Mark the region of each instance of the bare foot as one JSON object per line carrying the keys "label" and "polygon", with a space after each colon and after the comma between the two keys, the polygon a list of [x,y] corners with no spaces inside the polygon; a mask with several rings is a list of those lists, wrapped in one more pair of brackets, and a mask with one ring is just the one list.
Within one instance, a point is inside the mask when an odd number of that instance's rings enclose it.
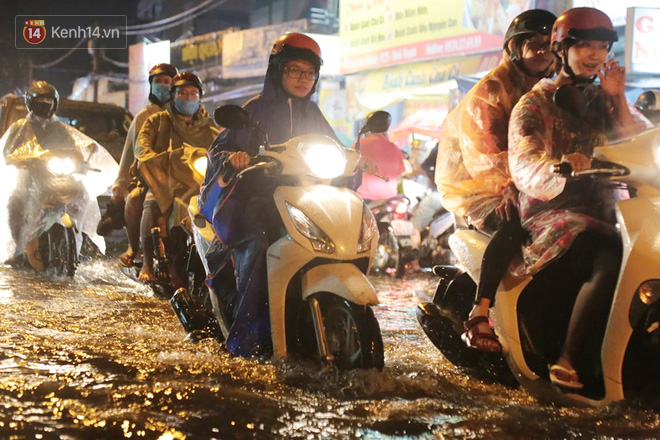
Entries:
{"label": "bare foot", "polygon": [[143,282],[144,283],[155,282],[156,278],[153,272],[153,267],[149,267],[152,265],[146,264],[145,263],[139,273],[139,280]]}

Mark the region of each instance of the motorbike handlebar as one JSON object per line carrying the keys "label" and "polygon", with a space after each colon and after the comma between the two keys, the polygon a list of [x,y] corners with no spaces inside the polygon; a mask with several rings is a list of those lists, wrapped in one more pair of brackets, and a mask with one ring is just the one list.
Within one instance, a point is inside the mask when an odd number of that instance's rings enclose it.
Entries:
{"label": "motorbike handlebar", "polygon": [[591,164],[591,168],[586,170],[575,172],[572,168],[571,164],[567,162],[563,162],[556,164],[550,166],[550,172],[566,177],[574,177],[597,176],[610,177],[625,176],[631,173],[627,167],[611,162],[593,159]]}

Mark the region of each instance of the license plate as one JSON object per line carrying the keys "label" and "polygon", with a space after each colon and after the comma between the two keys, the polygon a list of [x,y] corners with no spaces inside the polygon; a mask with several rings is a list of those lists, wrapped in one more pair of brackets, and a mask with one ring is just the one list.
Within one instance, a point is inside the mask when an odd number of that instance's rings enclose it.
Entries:
{"label": "license plate", "polygon": [[412,246],[412,242],[411,238],[407,237],[397,237],[400,248],[401,246],[405,247],[408,246]]}
{"label": "license plate", "polygon": [[415,235],[416,231],[411,221],[403,220],[396,220],[392,220],[391,225],[395,236],[410,236]]}

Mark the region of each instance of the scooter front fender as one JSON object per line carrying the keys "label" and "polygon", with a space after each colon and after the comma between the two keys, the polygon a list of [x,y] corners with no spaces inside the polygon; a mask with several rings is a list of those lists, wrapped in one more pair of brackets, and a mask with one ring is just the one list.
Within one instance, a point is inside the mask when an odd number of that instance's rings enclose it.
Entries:
{"label": "scooter front fender", "polygon": [[315,267],[306,272],[302,278],[302,298],[305,300],[313,294],[321,292],[330,292],[349,301],[359,305],[375,305],[379,303],[375,289],[364,274],[354,264],[348,263],[339,263],[335,264],[327,264]]}

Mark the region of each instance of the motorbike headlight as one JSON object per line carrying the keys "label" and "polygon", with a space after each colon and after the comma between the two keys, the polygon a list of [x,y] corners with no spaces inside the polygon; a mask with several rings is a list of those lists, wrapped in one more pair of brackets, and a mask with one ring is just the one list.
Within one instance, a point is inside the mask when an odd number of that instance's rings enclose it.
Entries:
{"label": "motorbike headlight", "polygon": [[330,143],[330,139],[328,143],[300,143],[299,148],[312,174],[317,177],[324,179],[331,179],[339,176],[343,174],[346,166],[346,159],[343,149],[335,143]]}
{"label": "motorbike headlight", "polygon": [[335,245],[325,233],[308,217],[299,209],[287,202],[286,206],[290,216],[297,230],[304,236],[309,239],[314,250],[326,253],[334,253],[335,249]]}
{"label": "motorbike headlight", "polygon": [[377,224],[375,219],[370,209],[365,204],[363,207],[363,211],[361,228],[358,243],[358,253],[365,252],[370,250],[372,238],[377,234],[378,230]]}
{"label": "motorbike headlight", "polygon": [[638,293],[640,301],[645,305],[649,305],[656,301],[660,299],[660,280],[648,280],[640,285],[638,289]]}
{"label": "motorbike headlight", "polygon": [[48,168],[52,173],[60,175],[65,175],[72,174],[75,170],[75,165],[73,161],[69,158],[64,158],[54,157],[49,160],[48,164]]}
{"label": "motorbike headlight", "polygon": [[205,176],[208,163],[208,161],[207,157],[203,156],[200,157],[193,161],[193,167],[195,171],[203,176]]}

